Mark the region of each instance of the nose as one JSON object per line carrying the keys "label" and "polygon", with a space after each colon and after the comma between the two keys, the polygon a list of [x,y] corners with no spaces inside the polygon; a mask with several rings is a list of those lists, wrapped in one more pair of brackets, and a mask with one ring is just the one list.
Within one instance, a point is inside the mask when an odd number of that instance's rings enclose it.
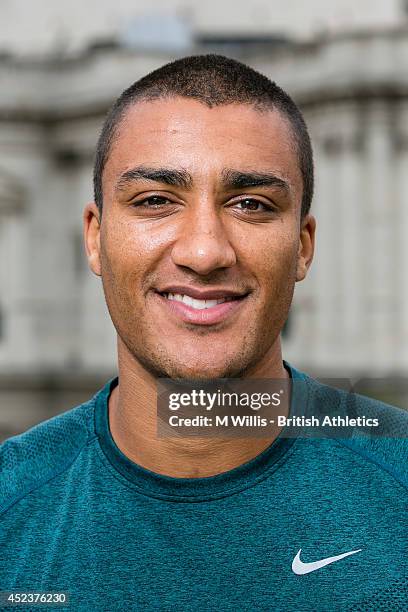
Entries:
{"label": "nose", "polygon": [[236,262],[236,253],[229,240],[220,212],[213,207],[214,206],[204,205],[195,207],[185,218],[180,228],[180,232],[173,246],[172,253],[172,260],[176,265],[186,267],[201,275],[207,275],[217,269],[232,267]]}

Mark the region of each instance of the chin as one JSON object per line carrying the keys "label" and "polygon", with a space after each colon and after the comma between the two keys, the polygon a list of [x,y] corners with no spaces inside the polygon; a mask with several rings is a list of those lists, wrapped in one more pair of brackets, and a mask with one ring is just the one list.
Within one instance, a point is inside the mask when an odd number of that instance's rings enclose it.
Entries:
{"label": "chin", "polygon": [[141,359],[139,354],[138,359],[151,373],[157,377],[162,377],[175,379],[206,380],[211,380],[217,378],[226,378],[235,377],[237,371],[242,372],[241,368],[235,368],[231,369],[231,365],[224,363],[217,365],[213,363],[203,364],[181,363],[176,359],[170,359],[172,358],[153,360],[150,355],[150,359]]}
{"label": "chin", "polygon": [[213,379],[218,378],[228,377],[227,370],[226,368],[213,368],[215,367],[201,368],[189,367],[175,364],[167,369],[169,378],[187,379],[202,380],[209,380]]}
{"label": "chin", "polygon": [[205,380],[209,380],[219,378],[231,378],[240,376],[246,369],[243,364],[222,363],[218,364],[210,363],[205,364],[201,363],[195,365],[191,364],[178,364],[175,361],[168,369],[170,378]]}
{"label": "chin", "polygon": [[142,350],[140,346],[128,344],[128,349],[132,356],[137,361],[148,371],[157,378],[209,380],[217,378],[234,378],[242,376],[248,367],[250,361],[242,349],[234,354],[227,355],[225,350],[223,354],[218,351],[191,350],[191,346],[187,348],[186,355],[182,351],[182,343],[179,343],[180,349],[175,352],[173,347],[168,347],[157,344],[148,351],[150,344],[146,342]]}

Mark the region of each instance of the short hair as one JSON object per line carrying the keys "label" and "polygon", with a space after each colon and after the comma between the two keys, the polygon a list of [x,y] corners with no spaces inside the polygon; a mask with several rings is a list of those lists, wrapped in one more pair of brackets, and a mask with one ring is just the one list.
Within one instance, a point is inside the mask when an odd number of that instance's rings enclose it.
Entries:
{"label": "short hair", "polygon": [[121,94],[110,109],[103,125],[97,144],[94,167],[94,197],[101,215],[103,206],[102,179],[104,169],[120,123],[129,107],[138,101],[145,101],[178,96],[197,100],[210,107],[234,103],[252,105],[261,110],[267,108],[276,109],[288,120],[291,127],[298,156],[300,169],[303,181],[303,192],[301,206],[301,216],[305,216],[310,208],[313,195],[314,176],[312,147],[306,124],[298,107],[288,94],[267,77],[237,60],[214,54],[207,54],[182,58],[158,68],[134,83]]}

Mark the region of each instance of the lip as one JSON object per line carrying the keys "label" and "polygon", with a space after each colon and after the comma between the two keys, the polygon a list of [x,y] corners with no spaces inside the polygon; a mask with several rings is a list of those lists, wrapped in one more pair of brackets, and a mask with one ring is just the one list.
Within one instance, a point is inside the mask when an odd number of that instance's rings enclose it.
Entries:
{"label": "lip", "polygon": [[[174,300],[169,300],[158,292],[155,292],[155,296],[160,306],[164,308],[167,315],[172,315],[183,322],[197,325],[208,326],[223,322],[237,312],[246,303],[247,293],[234,300],[225,302],[209,308],[198,310],[182,302]],[[213,297],[213,293],[210,297],[200,298],[203,299],[220,299],[223,297],[229,297],[224,292],[221,296],[219,291],[218,297]],[[169,293],[180,293],[174,289]],[[196,297],[196,295],[186,294],[192,297]],[[211,292],[203,292],[207,295]]]}
{"label": "lip", "polygon": [[167,293],[187,295],[193,298],[204,300],[219,299],[230,297],[235,297],[239,298],[247,295],[249,291],[237,291],[226,288],[217,288],[202,290],[191,286],[171,285],[156,290],[159,294]]}

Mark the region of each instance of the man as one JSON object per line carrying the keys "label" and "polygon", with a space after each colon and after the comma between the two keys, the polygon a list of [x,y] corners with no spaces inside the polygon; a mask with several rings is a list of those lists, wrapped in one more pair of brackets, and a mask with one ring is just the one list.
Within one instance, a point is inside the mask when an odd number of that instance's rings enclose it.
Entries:
{"label": "man", "polygon": [[[288,95],[262,75],[234,60],[212,55],[180,59],[149,74],[124,92],[110,111],[99,139],[94,172],[95,200],[84,209],[84,236],[90,268],[102,279],[107,305],[117,332],[119,377],[109,382],[92,400],[5,442],[2,449],[1,506],[2,591],[69,593],[71,610],[403,610],[408,604],[406,504],[407,500],[406,444],[402,435],[388,440],[366,434],[337,438],[287,437],[280,427],[267,437],[158,437],[157,432],[157,380],[274,379],[300,384],[306,391],[312,412],[329,413],[348,401],[348,394],[320,384],[281,360],[280,332],[287,318],[295,283],[304,279],[313,257],[315,221],[309,210],[314,186],[311,143],[302,116]],[[352,402],[353,414],[393,417],[393,432],[402,430],[408,422],[403,412],[359,396]],[[305,407],[293,399],[282,408],[286,416]]]}

